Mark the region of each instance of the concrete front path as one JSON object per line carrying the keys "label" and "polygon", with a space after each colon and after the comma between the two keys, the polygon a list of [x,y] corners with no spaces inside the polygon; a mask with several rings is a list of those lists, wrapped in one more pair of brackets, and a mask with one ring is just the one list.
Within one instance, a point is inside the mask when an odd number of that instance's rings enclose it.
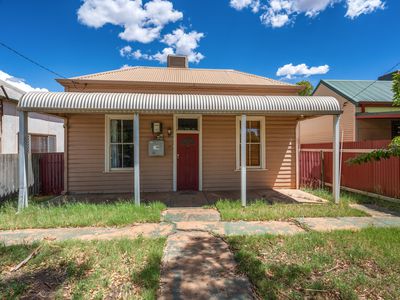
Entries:
{"label": "concrete front path", "polygon": [[227,244],[220,238],[205,232],[179,232],[170,236],[167,240],[167,244],[164,250],[160,283],[160,287],[158,293],[158,299],[168,300],[171,299],[216,299],[220,300],[225,299],[253,299],[253,295],[251,285],[246,276],[238,274],[234,258]]}

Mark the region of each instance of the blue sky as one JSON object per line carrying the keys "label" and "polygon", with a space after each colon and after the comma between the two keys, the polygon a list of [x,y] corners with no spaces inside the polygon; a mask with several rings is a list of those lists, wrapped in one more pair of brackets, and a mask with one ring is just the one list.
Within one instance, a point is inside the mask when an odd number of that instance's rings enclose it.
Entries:
{"label": "blue sky", "polygon": [[[156,0],[137,2],[130,0],[57,0],[24,1],[16,0],[0,0],[2,15],[0,19],[0,40],[31,58],[67,77],[115,69],[128,65],[162,66],[162,50],[191,55],[191,67],[208,68],[229,68],[292,82],[307,79],[315,84],[321,79],[374,79],[400,61],[400,39],[396,38],[398,22],[400,15],[400,0],[272,0],[191,0]],[[58,92],[63,88],[53,80],[58,77],[41,69],[0,46],[0,75],[8,74],[15,77],[10,79],[18,84],[22,81],[36,88],[44,88]],[[277,76],[278,69],[289,64],[286,68]]]}

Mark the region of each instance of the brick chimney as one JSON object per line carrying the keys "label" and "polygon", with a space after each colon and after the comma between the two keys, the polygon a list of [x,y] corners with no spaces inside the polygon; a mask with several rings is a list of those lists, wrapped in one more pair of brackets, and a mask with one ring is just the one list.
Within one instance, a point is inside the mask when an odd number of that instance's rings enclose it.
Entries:
{"label": "brick chimney", "polygon": [[167,60],[167,67],[172,68],[188,68],[188,60],[187,56],[175,55],[168,55]]}

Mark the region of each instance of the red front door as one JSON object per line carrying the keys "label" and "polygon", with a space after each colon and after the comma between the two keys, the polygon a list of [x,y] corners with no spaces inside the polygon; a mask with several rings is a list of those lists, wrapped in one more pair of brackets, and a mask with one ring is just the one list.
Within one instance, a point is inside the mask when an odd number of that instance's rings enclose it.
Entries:
{"label": "red front door", "polygon": [[177,190],[198,190],[199,172],[199,153],[198,134],[177,134]]}

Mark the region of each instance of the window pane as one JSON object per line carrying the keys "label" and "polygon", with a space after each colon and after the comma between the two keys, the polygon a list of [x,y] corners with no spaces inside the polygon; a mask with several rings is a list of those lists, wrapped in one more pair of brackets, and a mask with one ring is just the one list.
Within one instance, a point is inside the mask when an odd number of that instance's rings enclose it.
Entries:
{"label": "window pane", "polygon": [[126,143],[133,143],[133,120],[123,120],[123,142]]}
{"label": "window pane", "polygon": [[111,168],[121,168],[122,166],[122,157],[123,159],[122,152],[122,145],[120,144],[115,144],[111,145]]}
{"label": "window pane", "polygon": [[251,137],[250,142],[253,143],[259,143],[260,141],[260,121],[251,121],[251,125],[250,134]]}
{"label": "window pane", "polygon": [[121,120],[111,120],[110,123],[110,139],[111,143],[117,143],[121,142],[121,138],[122,122]]}
{"label": "window pane", "polygon": [[[247,121],[246,124],[247,129],[246,132],[246,162],[247,166],[260,167],[261,165],[261,121]],[[239,136],[239,146],[241,143],[240,134]],[[239,150],[239,158],[241,154],[241,147]],[[239,122],[239,126],[241,126],[241,122]]]}
{"label": "window pane", "polygon": [[181,118],[183,119],[178,119],[178,130],[198,130],[198,119],[187,119]]}
{"label": "window pane", "polygon": [[48,136],[31,135],[31,153],[44,153],[48,152]]}
{"label": "window pane", "polygon": [[[260,142],[260,121],[247,121],[246,124],[246,142],[249,143],[256,143]],[[239,126],[241,126],[241,122],[239,122]]]}
{"label": "window pane", "polygon": [[51,152],[56,152],[57,148],[56,150],[56,136],[49,136],[48,139],[48,151]]}
{"label": "window pane", "polygon": [[131,144],[127,144],[129,145],[123,145],[123,167],[126,168],[133,168],[134,164],[134,146]]}
{"label": "window pane", "polygon": [[248,159],[247,162],[248,166],[260,166],[260,144],[250,144],[247,149],[248,151],[247,155]]}

